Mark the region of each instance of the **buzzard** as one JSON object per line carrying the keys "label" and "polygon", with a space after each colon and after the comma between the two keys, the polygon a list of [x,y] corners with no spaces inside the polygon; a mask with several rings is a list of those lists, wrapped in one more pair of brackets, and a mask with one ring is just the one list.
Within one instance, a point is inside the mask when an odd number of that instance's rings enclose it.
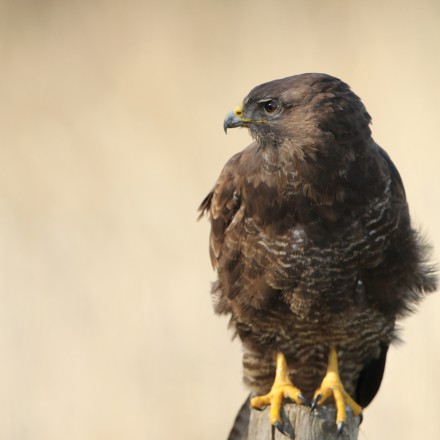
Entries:
{"label": "buzzard", "polygon": [[247,96],[224,120],[224,129],[246,126],[255,141],[228,161],[213,189],[202,202],[199,211],[209,213],[211,223],[210,257],[219,277],[212,287],[216,313],[230,316],[230,325],[243,343],[244,380],[253,393],[250,405],[256,409],[271,404],[271,423],[282,431],[281,409],[283,398],[287,397],[299,404],[322,405],[329,397],[336,405],[336,422],[339,433],[346,422],[345,406],[349,406],[356,417],[372,401],[381,383],[388,347],[396,338],[395,321],[414,309],[425,293],[436,288],[435,271],[428,261],[426,245],[411,225],[404,189],[400,175],[388,155],[371,137],[370,117],[361,101],[343,81],[325,74],[307,73],[269,82],[255,87]]}

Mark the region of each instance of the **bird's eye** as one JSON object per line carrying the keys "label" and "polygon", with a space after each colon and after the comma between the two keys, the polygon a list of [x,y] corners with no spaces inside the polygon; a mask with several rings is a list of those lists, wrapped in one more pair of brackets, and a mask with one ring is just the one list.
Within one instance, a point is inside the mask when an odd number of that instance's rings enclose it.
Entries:
{"label": "bird's eye", "polygon": [[263,103],[263,107],[266,112],[266,113],[271,114],[277,111],[279,107],[279,103],[273,100],[268,100]]}

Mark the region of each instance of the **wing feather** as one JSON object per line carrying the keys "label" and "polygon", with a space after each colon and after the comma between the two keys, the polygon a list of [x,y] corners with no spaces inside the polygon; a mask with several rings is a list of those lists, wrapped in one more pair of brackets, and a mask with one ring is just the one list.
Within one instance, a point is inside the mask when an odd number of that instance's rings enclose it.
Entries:
{"label": "wing feather", "polygon": [[226,164],[214,188],[205,198],[202,202],[199,208],[200,214],[199,218],[205,213],[210,213],[211,228],[210,243],[210,253],[212,265],[216,269],[218,265],[218,261],[221,255],[226,231],[233,221],[236,214],[239,210],[241,205],[241,197],[239,187],[240,173],[238,172],[239,164],[242,154],[242,152],[233,156]]}
{"label": "wing feather", "polygon": [[385,161],[388,167],[393,182],[398,188],[400,193],[401,193],[403,200],[406,200],[406,195],[403,182],[399,172],[396,166],[395,166],[387,152],[379,146],[378,145],[378,149],[379,153]]}

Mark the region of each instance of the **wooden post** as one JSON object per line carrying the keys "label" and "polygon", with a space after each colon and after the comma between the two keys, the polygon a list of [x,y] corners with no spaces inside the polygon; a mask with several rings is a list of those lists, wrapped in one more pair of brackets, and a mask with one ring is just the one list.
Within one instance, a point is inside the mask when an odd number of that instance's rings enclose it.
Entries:
{"label": "wooden post", "polygon": [[283,415],[285,435],[281,433],[270,424],[269,417],[269,407],[262,411],[258,411],[250,408],[248,400],[243,406],[238,416],[230,435],[229,440],[288,440],[289,438],[297,440],[356,440],[358,437],[358,426],[360,421],[360,417],[354,417],[349,409],[347,409],[347,422],[339,436],[337,436],[337,428],[335,423],[336,417],[336,411],[334,406],[330,404],[319,407],[312,411],[307,406],[288,403],[284,403],[282,417]]}

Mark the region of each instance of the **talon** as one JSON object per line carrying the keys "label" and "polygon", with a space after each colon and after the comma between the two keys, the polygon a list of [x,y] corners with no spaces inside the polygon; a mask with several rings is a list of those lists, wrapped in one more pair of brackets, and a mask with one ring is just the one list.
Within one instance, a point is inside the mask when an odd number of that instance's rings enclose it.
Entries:
{"label": "talon", "polygon": [[343,423],[342,421],[338,423],[337,428],[337,436],[338,438],[341,434],[343,430],[344,425],[344,421]]}
{"label": "talon", "polygon": [[270,423],[285,435],[282,423],[281,414],[281,410],[284,398],[288,398],[299,404],[306,402],[308,403],[298,388],[294,387],[288,375],[287,363],[283,354],[279,352],[277,355],[276,368],[276,374],[274,383],[269,393],[263,396],[257,396],[252,398],[250,403],[253,408],[260,409],[270,405]]}
{"label": "talon", "polygon": [[312,403],[310,407],[312,412],[315,409],[318,404],[318,403],[322,398],[322,394],[318,393],[320,394],[317,394]]}
{"label": "talon", "polygon": [[310,407],[311,407],[311,403],[306,399],[304,395],[300,393],[298,396],[298,397],[301,401],[304,404]]}
{"label": "talon", "polygon": [[275,427],[281,434],[286,435],[286,434],[281,423],[277,421],[278,422],[276,422],[272,425],[275,426]]}
{"label": "talon", "polygon": [[358,426],[360,426],[362,424],[363,420],[363,415],[362,411],[359,415],[359,422]]}

